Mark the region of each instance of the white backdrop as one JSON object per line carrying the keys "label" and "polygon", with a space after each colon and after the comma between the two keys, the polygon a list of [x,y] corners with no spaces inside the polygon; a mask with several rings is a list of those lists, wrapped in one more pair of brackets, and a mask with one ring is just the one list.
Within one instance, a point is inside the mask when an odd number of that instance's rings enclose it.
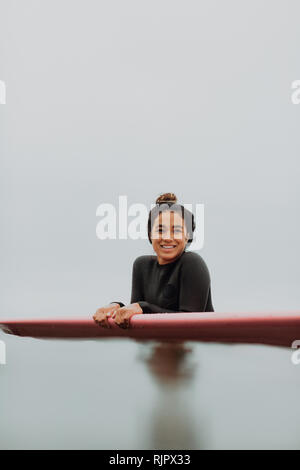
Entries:
{"label": "white backdrop", "polygon": [[129,204],[138,202],[150,205],[161,192],[174,191],[182,203],[205,203],[205,244],[201,252],[211,272],[213,301],[217,311],[259,309],[298,309],[300,300],[299,281],[299,131],[300,107],[291,103],[291,82],[299,78],[298,2],[180,1],[27,1],[1,1],[1,77],[7,85],[7,104],[0,107],[1,129],[1,312],[9,315],[85,313],[116,297],[129,301],[132,262],[137,255],[152,252],[148,241],[99,241],[95,234],[97,206],[103,202],[117,203],[119,195],[127,195]]}

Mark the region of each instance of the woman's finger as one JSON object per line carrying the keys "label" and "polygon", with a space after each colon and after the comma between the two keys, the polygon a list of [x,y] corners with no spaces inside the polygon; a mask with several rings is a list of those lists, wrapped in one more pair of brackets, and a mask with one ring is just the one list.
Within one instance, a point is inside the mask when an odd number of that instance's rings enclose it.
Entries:
{"label": "woman's finger", "polygon": [[122,325],[123,328],[126,329],[129,327],[129,319],[127,318],[125,318]]}
{"label": "woman's finger", "polygon": [[111,312],[107,312],[104,317],[103,323],[104,323],[106,328],[110,328],[109,319],[110,315],[111,317]]}
{"label": "woman's finger", "polygon": [[94,314],[93,318],[96,323],[99,324],[100,320],[101,321],[96,314],[95,316]]}
{"label": "woman's finger", "polygon": [[107,320],[103,319],[104,320],[100,321],[99,325],[100,323],[100,327],[101,326],[105,328],[109,328],[109,324],[108,324]]}
{"label": "woman's finger", "polygon": [[107,318],[107,314],[106,314],[102,312],[101,315],[99,312],[98,314],[96,313],[93,317],[94,321],[100,326],[105,327],[109,327],[108,319]]}
{"label": "woman's finger", "polygon": [[119,324],[118,325],[122,323],[123,321],[124,314],[125,312],[120,309],[118,309],[115,313],[114,319],[115,323]]}
{"label": "woman's finger", "polygon": [[117,309],[116,310],[115,309],[111,315],[111,318],[115,319],[117,313]]}
{"label": "woman's finger", "polygon": [[124,328],[128,328],[129,326],[129,321],[128,312],[124,312],[119,314],[117,313],[115,321],[119,327]]}

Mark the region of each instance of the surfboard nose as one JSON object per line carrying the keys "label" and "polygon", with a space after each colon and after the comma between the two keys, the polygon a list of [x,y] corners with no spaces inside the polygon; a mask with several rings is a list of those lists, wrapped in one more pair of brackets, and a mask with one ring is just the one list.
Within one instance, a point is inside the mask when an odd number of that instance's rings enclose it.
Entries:
{"label": "surfboard nose", "polygon": [[0,324],[0,329],[5,333],[14,335],[12,334],[16,334],[5,324]]}

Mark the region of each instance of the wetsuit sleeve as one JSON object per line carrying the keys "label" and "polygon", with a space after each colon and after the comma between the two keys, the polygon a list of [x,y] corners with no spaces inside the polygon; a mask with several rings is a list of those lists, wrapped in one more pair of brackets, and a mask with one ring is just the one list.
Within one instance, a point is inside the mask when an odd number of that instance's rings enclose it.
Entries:
{"label": "wetsuit sleeve", "polygon": [[138,301],[139,304],[143,311],[143,313],[177,313],[180,311],[176,310],[173,310],[167,309],[151,303],[144,301]]}
{"label": "wetsuit sleeve", "polygon": [[211,289],[210,285],[211,283],[209,271],[204,260],[200,256],[188,259],[185,259],[181,269],[181,277],[179,301],[179,308],[181,312],[197,312],[214,311],[211,302]]}
{"label": "wetsuit sleeve", "polygon": [[117,303],[121,306],[119,307],[124,307],[125,306],[124,303],[123,303],[119,301],[114,301],[110,302],[110,304],[115,303]]}
{"label": "wetsuit sleeve", "polygon": [[131,299],[130,304],[139,302],[139,300],[143,299],[143,281],[141,269],[139,268],[139,264],[138,259],[136,259],[133,264],[132,273],[132,284],[131,295]]}
{"label": "wetsuit sleeve", "polygon": [[165,309],[157,305],[151,304],[143,300],[144,298],[143,278],[142,271],[143,266],[139,262],[138,257],[133,264],[132,276],[132,280],[131,303],[138,303],[142,309],[144,313],[152,313],[167,312],[172,313],[176,311]]}

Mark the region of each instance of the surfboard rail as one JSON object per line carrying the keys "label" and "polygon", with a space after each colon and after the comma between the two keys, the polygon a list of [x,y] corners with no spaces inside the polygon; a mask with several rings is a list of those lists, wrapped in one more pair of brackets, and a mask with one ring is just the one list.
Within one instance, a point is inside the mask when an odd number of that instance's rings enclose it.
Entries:
{"label": "surfboard rail", "polygon": [[300,340],[300,311],[291,311],[289,312],[252,312],[232,313],[228,312],[190,313],[167,313],[135,315],[130,320],[130,327],[126,329],[120,328],[113,320],[109,319],[110,328],[104,328],[95,323],[91,316],[40,318],[0,319],[0,327],[5,333],[25,337],[42,338],[80,339],[131,338],[140,340],[197,341],[231,343],[257,343],[291,347],[293,341]]}

